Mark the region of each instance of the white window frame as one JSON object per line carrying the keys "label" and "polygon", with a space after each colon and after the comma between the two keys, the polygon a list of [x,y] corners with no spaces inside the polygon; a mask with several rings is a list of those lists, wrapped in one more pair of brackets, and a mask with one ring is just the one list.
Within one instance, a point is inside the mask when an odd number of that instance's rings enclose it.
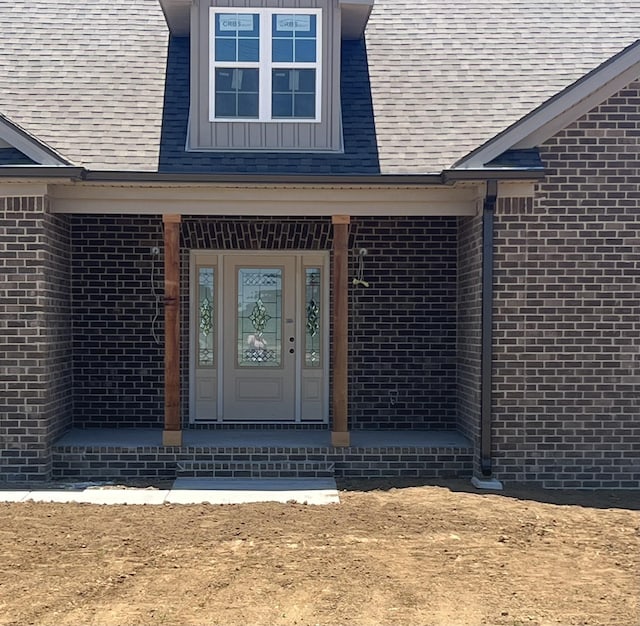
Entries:
{"label": "white window frame", "polygon": [[[210,7],[209,32],[209,122],[298,123],[321,123],[322,49],[322,9],[272,8],[230,8]],[[259,114],[257,118],[215,117],[215,71],[218,67],[246,69],[259,69]],[[257,14],[260,21],[259,62],[235,62],[223,61],[215,62],[215,24],[216,16],[222,14],[244,14]],[[288,117],[284,118],[272,118],[272,73],[273,69],[316,69],[315,80],[315,118]],[[316,15],[316,62],[311,63],[293,62],[272,62],[272,18],[273,14],[292,15]]]}

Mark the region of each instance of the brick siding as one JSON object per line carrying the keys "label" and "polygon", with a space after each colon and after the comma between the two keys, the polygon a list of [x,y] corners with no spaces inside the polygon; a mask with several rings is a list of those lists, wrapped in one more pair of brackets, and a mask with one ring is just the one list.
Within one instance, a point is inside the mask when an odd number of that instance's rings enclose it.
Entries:
{"label": "brick siding", "polygon": [[[162,220],[156,216],[88,216],[72,215],[71,222],[73,255],[72,288],[73,297],[74,425],[83,427],[102,426],[162,426],[164,413],[164,347],[163,322],[164,310],[162,296],[164,291],[163,260],[151,255],[151,248],[156,246],[163,250]],[[154,338],[153,319],[156,313],[156,298],[152,286],[154,271],[159,317],[156,327],[157,344]]]}
{"label": "brick siding", "polygon": [[532,481],[547,487],[638,487],[640,476],[640,300],[638,289],[640,278],[640,172],[640,82],[634,83],[546,142],[540,151],[549,175],[538,187],[535,200],[500,200],[496,216],[494,380],[494,453],[498,477],[508,481]]}
{"label": "brick siding", "polygon": [[[365,272],[371,288],[351,288],[350,417],[353,428],[456,428],[456,296],[457,228],[456,218],[355,218],[352,226],[351,245],[368,249]],[[74,423],[79,426],[161,426],[163,418],[163,308],[156,327],[159,344],[154,343],[151,326],[156,299],[151,289],[151,271],[154,264],[159,294],[163,288],[162,225],[159,217],[72,216],[73,256],[74,364]],[[189,249],[305,249],[320,250],[332,248],[330,218],[287,219],[265,218],[184,218],[181,227],[183,420],[188,417],[188,303]],[[154,245],[161,248],[161,255],[154,259],[149,252]],[[352,273],[355,269],[356,255],[351,256]]]}
{"label": "brick siding", "polygon": [[315,470],[318,475],[326,475],[328,465],[334,475],[341,478],[406,477],[438,478],[471,476],[473,455],[471,448],[448,448],[393,447],[387,448],[288,448],[251,447],[231,448],[179,448],[152,446],[134,448],[118,447],[88,447],[58,446],[53,451],[53,477],[59,478],[105,479],[140,478],[175,478],[180,465],[197,464],[204,466],[216,465],[216,476],[247,477],[261,467],[273,477],[288,477],[302,473],[294,466],[316,464],[326,467]]}
{"label": "brick siding", "polygon": [[42,197],[0,198],[0,476],[10,480],[32,480],[48,478],[51,468],[50,445],[71,423],[72,398],[69,229],[67,218],[48,214],[46,198]]}
{"label": "brick siding", "polygon": [[479,470],[480,434],[481,379],[481,349],[482,335],[481,320],[482,298],[482,216],[459,218],[458,251],[458,288],[457,355],[458,362],[457,373],[457,404],[458,430],[474,443],[475,457],[475,469]]}

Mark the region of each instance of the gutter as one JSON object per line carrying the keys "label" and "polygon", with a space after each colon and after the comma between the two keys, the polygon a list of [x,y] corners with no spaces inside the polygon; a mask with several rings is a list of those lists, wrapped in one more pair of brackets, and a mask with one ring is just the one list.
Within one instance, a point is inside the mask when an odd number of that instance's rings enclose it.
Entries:
{"label": "gutter", "polygon": [[31,179],[52,178],[59,178],[81,180],[85,171],[83,167],[67,166],[37,166],[26,165],[24,166],[0,166],[0,178],[27,178]]}
{"label": "gutter", "polygon": [[158,172],[111,171],[86,171],[83,180],[101,182],[151,182],[184,183],[292,184],[303,184],[308,185],[321,184],[362,185],[414,185],[427,186],[450,185],[458,181],[481,181],[491,177],[503,180],[539,180],[545,177],[545,170],[462,170],[458,171],[446,170],[439,174],[387,174],[365,175],[336,174],[330,175],[288,174],[251,174],[170,173]]}
{"label": "gutter", "polygon": [[445,170],[439,174],[390,174],[362,175],[336,174],[332,175],[286,174],[251,174],[174,173],[147,171],[94,171],[72,166],[26,166],[0,166],[0,178],[69,178],[90,182],[135,183],[164,183],[261,184],[291,184],[314,185],[320,184],[341,185],[377,185],[382,186],[397,185],[436,186],[451,185],[459,181],[482,181],[490,179],[528,181],[541,180],[545,175],[545,171],[540,169],[530,170]]}
{"label": "gutter", "polygon": [[483,477],[490,477],[492,473],[492,459],[491,454],[492,404],[491,400],[492,384],[492,370],[493,278],[494,247],[493,242],[494,214],[497,201],[498,183],[496,179],[487,180],[483,211],[482,230],[483,234],[482,275],[481,350],[481,405],[480,428],[480,468]]}

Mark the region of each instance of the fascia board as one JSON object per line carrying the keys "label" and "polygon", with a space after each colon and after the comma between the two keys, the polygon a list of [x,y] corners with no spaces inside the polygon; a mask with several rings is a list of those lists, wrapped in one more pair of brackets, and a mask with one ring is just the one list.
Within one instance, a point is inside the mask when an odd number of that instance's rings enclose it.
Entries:
{"label": "fascia board", "polygon": [[633,44],[538,107],[505,130],[457,162],[452,170],[479,169],[508,150],[516,148],[532,148],[538,146],[560,130],[573,122],[640,76],[640,39]]}

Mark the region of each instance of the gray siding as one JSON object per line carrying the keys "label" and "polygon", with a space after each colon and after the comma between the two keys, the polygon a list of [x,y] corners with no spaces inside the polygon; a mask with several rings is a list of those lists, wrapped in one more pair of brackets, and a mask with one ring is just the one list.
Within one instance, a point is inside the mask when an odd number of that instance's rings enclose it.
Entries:
{"label": "gray siding", "polygon": [[[336,0],[203,0],[195,3],[192,9],[191,44],[191,99],[188,150],[232,150],[335,151],[342,151],[340,91],[340,11]],[[213,6],[223,7],[290,8],[322,8],[322,93],[320,122],[309,123],[209,122],[209,9]]]}

